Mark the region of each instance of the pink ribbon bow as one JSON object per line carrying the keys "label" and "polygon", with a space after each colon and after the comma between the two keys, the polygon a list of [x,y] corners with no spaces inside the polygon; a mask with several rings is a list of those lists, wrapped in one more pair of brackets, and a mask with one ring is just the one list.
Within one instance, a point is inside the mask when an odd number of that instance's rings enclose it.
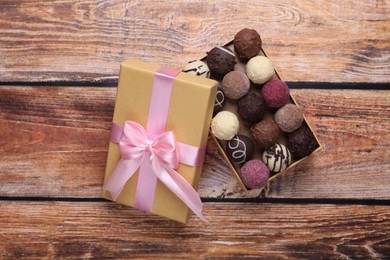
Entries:
{"label": "pink ribbon bow", "polygon": [[207,222],[206,218],[201,214],[202,208],[202,203],[198,194],[190,184],[178,173],[173,169],[177,168],[180,160],[179,151],[174,133],[170,131],[156,136],[152,136],[138,123],[131,121],[126,121],[124,125],[122,135],[119,141],[119,146],[121,159],[108,180],[103,187],[108,190],[115,201],[126,184],[126,183],[137,170],[141,166],[149,167],[159,180],[164,184],[194,212],[198,217]]}

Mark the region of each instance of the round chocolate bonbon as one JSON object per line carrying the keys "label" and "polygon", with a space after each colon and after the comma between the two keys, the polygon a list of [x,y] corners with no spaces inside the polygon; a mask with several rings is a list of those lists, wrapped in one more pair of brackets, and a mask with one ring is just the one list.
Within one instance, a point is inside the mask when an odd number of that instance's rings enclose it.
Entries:
{"label": "round chocolate bonbon", "polygon": [[283,106],[288,102],[289,98],[289,89],[286,83],[280,80],[270,80],[263,86],[262,91],[262,95],[267,105],[268,106],[272,108],[278,108]]}
{"label": "round chocolate bonbon", "polygon": [[233,138],[238,132],[239,126],[239,122],[237,117],[234,113],[227,111],[221,111],[212,119],[211,126],[211,131],[214,135],[214,136],[220,140],[229,140]]}
{"label": "round chocolate bonbon", "polygon": [[272,120],[268,119],[264,119],[251,127],[251,132],[256,141],[261,147],[266,148],[270,147],[277,143],[279,136],[280,132],[278,126]]}
{"label": "round chocolate bonbon", "polygon": [[219,87],[216,93],[216,96],[214,106],[213,116],[220,112],[223,108],[225,103],[225,96],[223,92]]}
{"label": "round chocolate bonbon", "polygon": [[236,64],[235,55],[230,49],[224,47],[218,46],[212,49],[207,55],[207,64],[211,72],[212,77],[214,77],[218,79],[222,79],[224,75],[228,73],[229,72],[234,70],[234,65]]}
{"label": "round chocolate bonbon", "polygon": [[207,64],[202,61],[198,60],[195,60],[188,62],[182,71],[190,74],[207,78],[211,77],[210,76],[210,71],[207,65]]}
{"label": "round chocolate bonbon", "polygon": [[247,161],[250,160],[253,154],[254,150],[254,145],[252,141],[249,137],[242,135],[237,135],[227,142],[226,146],[226,150],[228,158],[232,161],[239,164]]}
{"label": "round chocolate bonbon", "polygon": [[224,76],[221,85],[220,85],[225,94],[226,97],[233,99],[239,99],[245,95],[249,90],[250,86],[250,82],[247,76],[243,73],[239,71],[231,71]]}
{"label": "round chocolate bonbon", "polygon": [[299,108],[296,105],[292,104],[287,104],[277,110],[274,116],[275,123],[277,124],[282,131],[289,133],[294,131],[299,128],[302,124],[303,120],[303,114]]}
{"label": "round chocolate bonbon", "polygon": [[266,106],[264,101],[261,96],[258,95],[254,93],[250,93],[239,100],[238,105],[237,111],[241,118],[243,119],[250,124],[253,123],[259,122],[264,116],[266,111]]}
{"label": "round chocolate bonbon", "polygon": [[317,148],[318,148],[318,144],[313,134],[309,128],[305,125],[303,125],[300,127],[295,131],[287,135],[287,146],[295,159],[299,159],[309,155]]}
{"label": "round chocolate bonbon", "polygon": [[261,49],[262,43],[262,41],[258,32],[252,29],[244,28],[235,35],[233,42],[234,46],[234,50],[235,50],[239,58],[243,60],[247,60],[257,55]]}
{"label": "round chocolate bonbon", "polygon": [[257,84],[263,84],[272,78],[275,73],[274,68],[272,63],[267,57],[263,56],[256,56],[252,58],[251,58],[246,65],[246,72],[249,79],[253,82]]}
{"label": "round chocolate bonbon", "polygon": [[272,172],[277,173],[281,171],[286,169],[291,162],[291,156],[290,152],[284,145],[280,144],[275,144],[275,145],[271,147],[266,149],[263,153],[262,158],[263,162],[267,165],[268,169]]}
{"label": "round chocolate bonbon", "polygon": [[241,167],[240,171],[240,175],[241,179],[246,187],[253,189],[259,189],[263,187],[267,183],[270,173],[268,168],[261,160],[255,159],[247,162]]}

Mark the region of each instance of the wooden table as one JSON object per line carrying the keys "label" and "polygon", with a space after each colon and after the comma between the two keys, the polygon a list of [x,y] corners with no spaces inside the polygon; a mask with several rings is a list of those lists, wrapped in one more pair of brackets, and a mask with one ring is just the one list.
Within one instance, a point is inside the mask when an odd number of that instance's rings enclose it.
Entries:
{"label": "wooden table", "polygon": [[[104,258],[236,258],[244,257],[269,258],[350,259],[390,258],[390,85],[390,1],[245,1],[78,1],[60,0],[56,1],[30,0],[14,1],[0,0],[0,258]],[[281,76],[289,84],[291,91],[324,146],[323,150],[277,178],[262,192],[243,193],[229,169],[210,140],[199,191],[205,203],[204,213],[212,225],[206,225],[194,216],[186,226],[107,201],[100,198],[120,63],[130,57],[180,69],[187,61],[201,57],[215,45],[226,43],[243,27],[255,28],[260,32],[267,52]]]}

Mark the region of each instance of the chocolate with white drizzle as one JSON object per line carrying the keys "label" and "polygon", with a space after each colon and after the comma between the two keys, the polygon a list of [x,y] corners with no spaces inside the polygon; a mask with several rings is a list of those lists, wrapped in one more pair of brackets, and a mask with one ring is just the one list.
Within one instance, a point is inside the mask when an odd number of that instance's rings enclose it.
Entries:
{"label": "chocolate with white drizzle", "polygon": [[203,77],[208,78],[210,77],[210,71],[207,65],[207,64],[202,61],[198,60],[195,60],[188,62],[182,71],[186,73],[192,74],[194,75]]}
{"label": "chocolate with white drizzle", "polygon": [[275,145],[267,149],[263,152],[262,158],[263,162],[267,165],[270,171],[276,173],[286,169],[291,162],[291,156],[290,152],[284,145],[280,144],[275,144]]}
{"label": "chocolate with white drizzle", "polygon": [[230,140],[229,140],[227,144],[226,145],[226,149],[227,155],[231,161],[240,164],[250,160],[253,154],[254,150],[254,145],[252,141],[249,137],[242,135],[237,135]]}

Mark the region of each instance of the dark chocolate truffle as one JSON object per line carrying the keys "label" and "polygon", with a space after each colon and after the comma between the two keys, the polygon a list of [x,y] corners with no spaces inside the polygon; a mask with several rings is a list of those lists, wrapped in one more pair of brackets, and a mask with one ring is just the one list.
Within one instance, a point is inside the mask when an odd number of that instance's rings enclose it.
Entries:
{"label": "dark chocolate truffle", "polygon": [[302,124],[303,120],[303,114],[299,108],[296,105],[292,104],[287,104],[277,110],[274,116],[275,123],[277,124],[282,131],[289,133],[294,131],[299,128]]}
{"label": "dark chocolate truffle", "polygon": [[250,82],[248,78],[245,73],[238,71],[231,71],[224,76],[221,85],[220,85],[225,94],[226,97],[233,99],[239,99],[245,95],[249,90],[250,86]]}
{"label": "dark chocolate truffle", "polygon": [[240,175],[241,179],[246,187],[253,189],[259,189],[263,187],[267,182],[270,174],[269,171],[268,167],[260,160],[255,159],[249,161],[242,166],[240,170]]}
{"label": "dark chocolate truffle", "polygon": [[278,126],[272,120],[268,119],[264,119],[251,127],[251,132],[257,143],[264,148],[267,148],[273,146],[278,140],[279,134],[280,132]]}
{"label": "dark chocolate truffle", "polygon": [[237,135],[227,142],[226,146],[226,150],[228,158],[232,161],[236,163],[243,163],[251,159],[252,156],[254,151],[254,146],[252,141],[249,137],[242,135]]}
{"label": "dark chocolate truffle", "polygon": [[219,87],[216,94],[216,96],[214,106],[213,116],[217,114],[218,112],[222,111],[225,101],[225,96],[223,92]]}
{"label": "dark chocolate truffle", "polygon": [[255,56],[259,53],[260,50],[262,45],[262,41],[258,32],[252,29],[244,28],[235,35],[233,43],[234,44],[234,48],[239,58],[243,60],[247,60]]}
{"label": "dark chocolate truffle", "polygon": [[249,123],[254,123],[258,122],[264,117],[266,110],[265,102],[264,101],[262,97],[254,93],[250,93],[239,100],[238,105],[238,109],[237,111],[241,118],[248,122]]}
{"label": "dark chocolate truffle", "polygon": [[219,79],[223,78],[223,76],[229,72],[234,70],[234,66],[236,63],[235,58],[235,54],[229,49],[224,47],[218,46],[217,46],[210,51],[207,56],[207,64],[211,72],[212,77]]}
{"label": "dark chocolate truffle", "polygon": [[318,144],[313,134],[309,128],[305,125],[303,125],[300,127],[295,131],[287,136],[287,146],[295,159],[299,159],[309,155],[317,148],[318,148]]}
{"label": "dark chocolate truffle", "polygon": [[288,87],[286,83],[280,80],[269,80],[264,86],[262,89],[262,94],[265,101],[268,106],[272,108],[278,108],[285,105],[288,102],[289,98],[289,91]]}

